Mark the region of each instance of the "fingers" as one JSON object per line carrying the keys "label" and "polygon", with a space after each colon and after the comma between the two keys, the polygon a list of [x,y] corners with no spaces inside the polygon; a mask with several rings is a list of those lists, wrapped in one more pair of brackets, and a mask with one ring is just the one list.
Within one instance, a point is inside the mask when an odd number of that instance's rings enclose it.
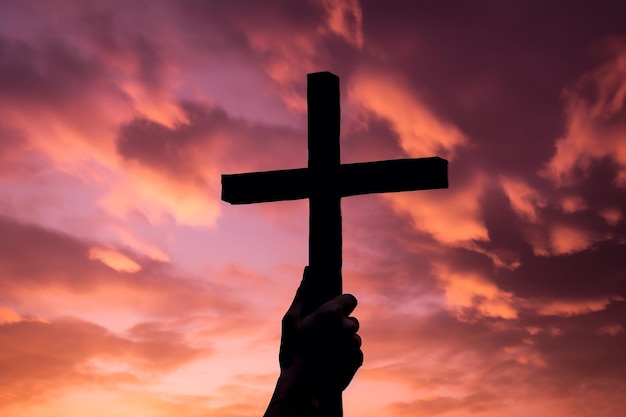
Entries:
{"label": "fingers", "polygon": [[350,294],[342,294],[325,303],[314,313],[308,318],[314,327],[322,327],[328,330],[346,332],[350,334],[355,334],[358,330],[360,325],[357,319],[348,315],[355,309],[357,303],[356,298]]}
{"label": "fingers", "polygon": [[355,333],[359,330],[360,326],[359,322],[356,318],[352,317],[348,317],[343,320],[343,326],[345,330],[350,331],[353,333]]}
{"label": "fingers", "polygon": [[329,314],[336,314],[338,313],[346,317],[353,312],[356,307],[358,303],[356,298],[350,294],[344,294],[336,297],[330,300],[325,303],[319,308],[317,312],[322,315]]}
{"label": "fingers", "polygon": [[339,296],[334,299],[341,309],[344,315],[347,316],[354,311],[358,303],[357,299],[351,294],[344,294]]}
{"label": "fingers", "polygon": [[346,388],[354,376],[357,371],[362,365],[364,360],[364,356],[362,350],[360,349],[361,343],[361,339],[358,334],[353,334],[351,339],[342,345],[342,347],[337,351],[340,352],[335,364],[335,368],[338,373],[338,377],[336,379],[339,383],[339,388],[342,390]]}

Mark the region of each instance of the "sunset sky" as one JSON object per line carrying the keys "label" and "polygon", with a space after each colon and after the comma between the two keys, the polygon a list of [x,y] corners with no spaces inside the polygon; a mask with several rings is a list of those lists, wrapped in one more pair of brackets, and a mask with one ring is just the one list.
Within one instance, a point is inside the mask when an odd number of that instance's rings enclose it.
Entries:
{"label": "sunset sky", "polygon": [[626,385],[626,7],[623,1],[415,1],[303,0],[156,1],[0,0],[0,414],[4,417],[250,417],[262,415],[277,378],[280,320],[290,303],[307,261],[308,211],[307,200],[232,207],[220,201],[220,174],[306,167],[306,73],[329,70],[341,77],[342,163],[437,155],[449,160],[449,189],[353,197],[343,199],[344,290],[357,296],[365,363],[344,395],[345,417],[545,417],[625,417]]}

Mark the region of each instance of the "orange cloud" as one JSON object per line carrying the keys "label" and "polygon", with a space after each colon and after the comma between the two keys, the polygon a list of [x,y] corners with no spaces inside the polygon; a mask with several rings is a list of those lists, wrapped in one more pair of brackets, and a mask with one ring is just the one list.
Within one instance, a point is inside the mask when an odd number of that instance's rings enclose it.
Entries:
{"label": "orange cloud", "polygon": [[220,212],[220,207],[215,190],[218,189],[219,176],[211,172],[208,183],[204,181],[183,180],[168,176],[166,172],[162,172],[133,163],[127,163],[124,174],[110,184],[109,191],[99,202],[100,206],[113,215],[124,218],[137,211],[147,218],[151,223],[166,223],[172,220],[183,225],[202,226],[209,227],[213,226]]}
{"label": "orange cloud", "polygon": [[321,3],[325,9],[327,14],[327,20],[325,23],[326,28],[322,28],[322,31],[328,30],[333,33],[340,36],[350,43],[360,48],[363,47],[363,39],[362,26],[363,14],[358,0],[322,0]]}
{"label": "orange cloud", "polygon": [[599,214],[606,222],[608,224],[612,226],[616,226],[622,218],[622,213],[619,209],[612,207],[606,208],[600,211]]}
{"label": "orange cloud", "polygon": [[21,316],[11,309],[7,307],[0,307],[0,325],[20,322],[22,320]]}
{"label": "orange cloud", "polygon": [[601,235],[590,230],[564,224],[552,224],[533,229],[525,230],[527,238],[533,249],[534,254],[538,256],[550,256],[571,255],[589,249],[598,242],[612,239],[611,235]]}
{"label": "orange cloud", "polygon": [[390,202],[393,209],[400,214],[409,216],[413,222],[414,228],[429,234],[438,241],[446,245],[464,245],[470,240],[489,241],[488,231],[482,218],[480,203],[480,198],[484,192],[485,180],[481,175],[477,175],[470,181],[463,184],[458,184],[448,190],[422,191],[418,192],[385,194],[382,198]]}
{"label": "orange cloud", "polygon": [[598,239],[594,234],[588,232],[574,227],[556,225],[551,228],[550,237],[551,253],[557,255],[566,255],[571,254],[585,250],[592,246]]}
{"label": "orange cloud", "polygon": [[468,139],[459,129],[450,123],[442,121],[412,92],[409,87],[390,75],[384,75],[365,72],[361,72],[352,76],[348,88],[349,99],[357,103],[365,109],[390,122],[393,130],[398,134],[400,145],[410,157],[425,157],[438,155],[448,159],[453,157],[456,149],[460,146],[467,145]]}
{"label": "orange cloud", "polygon": [[547,363],[540,353],[534,349],[528,343],[523,345],[513,346],[508,346],[503,349],[506,354],[511,356],[515,361],[523,365],[531,365],[539,367],[546,367]]}
{"label": "orange cloud", "polygon": [[146,240],[140,238],[135,235],[133,231],[129,228],[117,225],[110,227],[121,240],[132,249],[143,255],[147,256],[151,259],[161,262],[169,262],[170,260],[169,256],[161,249],[154,244]]}
{"label": "orange cloud", "polygon": [[618,302],[623,302],[624,298],[620,296],[608,296],[608,297],[584,300],[575,300],[571,301],[559,300],[549,301],[536,307],[535,308],[540,315],[551,316],[558,316],[567,317],[587,314],[600,311],[605,310],[608,305],[615,301]]}
{"label": "orange cloud", "polygon": [[545,199],[541,196],[539,192],[532,188],[523,181],[505,177],[501,177],[500,182],[516,214],[523,219],[533,222],[537,222],[537,210],[545,206]]}
{"label": "orange cloud", "polygon": [[[303,75],[315,71],[315,59],[318,53],[317,45],[313,37],[308,34],[299,31],[286,33],[286,28],[279,26],[268,26],[261,28],[248,27],[246,30],[251,47],[259,53],[269,57],[265,66],[265,70],[269,76],[277,85],[279,94],[289,109],[299,113],[306,113],[306,97],[294,87],[303,84]],[[288,37],[291,42],[281,42]]]}
{"label": "orange cloud", "polygon": [[[106,72],[78,54],[64,49],[53,54],[24,46],[22,54],[28,58],[20,62],[23,81],[17,83],[29,86],[0,99],[0,115],[10,122],[10,126],[27,138],[29,150],[41,153],[39,157],[49,160],[55,169],[92,186],[105,196],[83,202],[86,210],[98,210],[98,204],[114,215],[125,217],[136,211],[142,212],[154,223],[173,218],[182,224],[211,226],[218,214],[218,201],[219,173],[217,168],[205,159],[212,152],[205,147],[192,149],[184,155],[195,176],[174,175],[143,169],[121,161],[116,148],[117,127],[141,114],[162,126],[169,127],[188,124],[188,114],[173,96],[174,86],[172,65],[154,61],[154,78],[151,83],[141,78],[140,63],[136,55],[126,51],[118,51],[119,60],[109,54],[101,57],[98,50],[87,50],[94,60],[101,58],[100,66],[109,70],[123,81],[114,83]],[[32,93],[27,89],[36,87],[49,93],[48,100],[40,96],[31,97]],[[33,75],[41,60],[47,68],[46,77]],[[201,161],[195,159],[201,151],[206,152]]]}
{"label": "orange cloud", "polygon": [[564,213],[575,213],[583,210],[588,207],[586,203],[582,197],[573,195],[564,197],[561,201],[561,208]]}
{"label": "orange cloud", "polygon": [[173,93],[174,87],[165,88],[155,91],[153,86],[146,86],[143,82],[130,81],[121,86],[126,94],[132,98],[134,107],[136,112],[149,119],[169,127],[173,127],[180,123],[184,123],[188,121],[187,116],[178,104],[178,100],[174,97]]}
{"label": "orange cloud", "polygon": [[240,14],[234,19],[245,35],[251,48],[263,61],[264,70],[274,83],[273,87],[289,109],[297,113],[306,113],[306,99],[303,88],[304,74],[322,70],[319,66],[325,55],[326,49],[325,43],[330,38],[338,38],[357,48],[361,48],[364,44],[362,29],[362,12],[358,0],[323,0],[299,5],[308,17],[304,20],[302,11],[293,17],[288,14],[293,11],[282,6],[258,11],[264,15],[263,24],[259,24],[259,20],[256,13]]}
{"label": "orange cloud", "polygon": [[142,269],[140,265],[122,253],[114,249],[110,249],[99,247],[93,247],[89,249],[89,259],[97,259],[118,272],[125,272],[132,273],[140,271]]}
{"label": "orange cloud", "polygon": [[44,318],[33,316],[22,316],[12,309],[8,307],[0,306],[0,326],[23,322],[36,322],[47,323],[48,321]]}
{"label": "orange cloud", "polygon": [[[626,105],[626,43],[613,39],[604,47],[612,56],[606,64],[583,76],[575,86],[566,92],[567,104],[567,134],[557,140],[555,154],[541,172],[559,186],[573,181],[576,169],[587,170],[591,162],[605,157],[613,160],[619,167],[615,181],[618,186],[626,188],[626,120],[623,116]],[[586,94],[589,90],[594,94],[590,97]]]}
{"label": "orange cloud", "polygon": [[435,267],[440,284],[444,290],[448,306],[457,312],[457,317],[465,321],[470,316],[468,312],[484,317],[511,319],[516,319],[518,315],[515,299],[512,293],[500,290],[497,286],[477,273],[466,273],[454,272],[441,264]]}

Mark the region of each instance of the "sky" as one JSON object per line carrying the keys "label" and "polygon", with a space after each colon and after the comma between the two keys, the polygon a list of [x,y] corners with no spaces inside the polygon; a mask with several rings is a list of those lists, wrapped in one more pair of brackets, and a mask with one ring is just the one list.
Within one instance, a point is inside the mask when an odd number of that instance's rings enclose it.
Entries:
{"label": "sky", "polygon": [[343,396],[346,417],[473,416],[623,417],[626,377],[626,9],[622,1],[442,1],[436,2],[329,0],[134,1],[0,0],[0,414],[5,417],[165,417],[249,417],[263,415],[278,374],[280,321],[290,303],[307,261],[308,211],[307,200],[238,206],[220,202],[220,174],[306,167],[306,73],[329,70],[341,78],[341,158],[344,163],[439,156],[449,160],[449,189],[351,197],[342,200],[344,290],[357,296],[365,363]]}

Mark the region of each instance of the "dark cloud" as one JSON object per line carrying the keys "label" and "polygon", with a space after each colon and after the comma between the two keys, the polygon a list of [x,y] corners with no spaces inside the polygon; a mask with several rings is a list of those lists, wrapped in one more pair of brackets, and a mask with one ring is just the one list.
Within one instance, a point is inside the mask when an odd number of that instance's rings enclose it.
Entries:
{"label": "dark cloud", "polygon": [[76,111],[78,97],[89,96],[95,88],[102,88],[121,95],[119,88],[108,76],[102,62],[93,57],[86,57],[76,48],[53,36],[45,45],[31,44],[23,40],[0,37],[0,87],[3,92],[0,103],[5,107],[16,111],[31,105],[30,110],[35,113],[43,106],[54,104],[57,111]]}
{"label": "dark cloud", "polygon": [[235,299],[224,297],[227,290],[219,290],[219,285],[205,281],[184,278],[176,275],[167,264],[143,257],[123,248],[115,249],[139,264],[142,270],[133,273],[118,271],[89,256],[89,248],[98,247],[98,243],[83,241],[66,234],[32,225],[19,223],[7,218],[0,218],[0,299],[9,305],[18,305],[26,311],[36,311],[37,304],[46,301],[46,292],[54,290],[58,297],[67,298],[68,310],[72,311],[72,302],[89,296],[97,303],[110,303],[111,307],[126,309],[130,307],[158,315],[166,315],[183,309],[188,313],[214,309],[228,311],[243,311],[245,306]]}
{"label": "dark cloud", "polygon": [[[625,12],[624,5],[617,0],[576,6],[563,2],[555,2],[540,8],[525,2],[486,2],[479,5],[465,1],[441,2],[436,5],[424,5],[405,2],[383,3],[365,1],[362,5],[364,16],[364,30],[370,49],[382,53],[384,65],[410,77],[415,93],[437,113],[454,122],[479,147],[465,154],[474,164],[492,168],[502,173],[515,172],[528,174],[537,170],[553,151],[553,140],[563,132],[563,91],[584,72],[598,64],[598,57],[590,51],[594,44],[623,31],[620,16]],[[371,57],[372,65],[381,62],[380,55]]]}
{"label": "dark cloud", "polygon": [[284,169],[302,167],[306,165],[306,138],[304,133],[286,127],[250,122],[232,117],[221,108],[202,103],[188,101],[180,104],[187,121],[178,123],[173,127],[168,127],[145,118],[134,119],[120,128],[117,143],[117,150],[124,159],[136,161],[156,171],[162,171],[168,175],[197,178],[205,168],[217,165],[226,172],[235,168],[254,170]]}
{"label": "dark cloud", "polygon": [[[602,323],[616,323],[624,314],[624,303],[612,305],[605,311],[569,319],[552,317],[536,318],[522,317],[517,321],[460,323],[453,317],[445,313],[420,317],[384,313],[388,307],[384,304],[364,308],[375,308],[375,316],[362,322],[361,333],[365,342],[366,365],[359,375],[365,380],[402,382],[420,392],[436,393],[440,390],[453,390],[467,394],[447,398],[435,395],[423,395],[414,401],[392,405],[396,411],[409,414],[409,410],[446,413],[455,409],[474,409],[468,402],[477,395],[485,400],[475,412],[503,411],[506,403],[532,397],[530,404],[547,404],[580,396],[576,402],[583,405],[601,392],[608,398],[617,399],[623,393],[626,362],[622,350],[626,335],[623,331],[613,335],[599,330]],[[615,403],[608,402],[598,409],[598,415],[613,416],[617,409]],[[565,409],[577,407],[571,404]]]}

